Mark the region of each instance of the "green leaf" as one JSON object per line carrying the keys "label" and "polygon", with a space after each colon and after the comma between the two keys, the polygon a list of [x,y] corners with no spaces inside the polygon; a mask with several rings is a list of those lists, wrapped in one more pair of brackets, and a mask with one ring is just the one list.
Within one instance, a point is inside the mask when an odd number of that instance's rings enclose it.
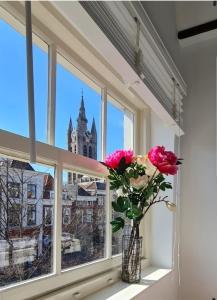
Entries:
{"label": "green leaf", "polygon": [[123,197],[118,197],[117,199],[117,203],[120,208],[120,212],[123,212],[127,210],[130,204],[129,200],[127,199],[129,198]]}
{"label": "green leaf", "polygon": [[165,182],[165,188],[170,189],[172,189],[172,184],[169,182]]}
{"label": "green leaf", "polygon": [[110,223],[112,226],[112,231],[113,233],[116,232],[120,229],[124,227],[125,222],[123,221],[125,220],[120,217],[118,217],[116,218],[112,221]]}
{"label": "green leaf", "polygon": [[133,207],[126,211],[126,216],[130,219],[136,219],[140,217],[141,217],[142,213],[142,210],[136,206],[133,206]]}
{"label": "green leaf", "polygon": [[155,182],[159,184],[160,183],[164,181],[165,179],[163,175],[161,174],[160,174],[156,176],[155,181]]}
{"label": "green leaf", "polygon": [[112,201],[112,206],[114,210],[114,211],[119,212],[120,212],[120,209],[117,203],[115,202],[117,201]]}
{"label": "green leaf", "polygon": [[129,202],[128,198],[124,197],[119,197],[118,196],[117,201],[112,201],[112,205],[113,209],[117,212],[122,212],[122,213],[126,211],[129,207],[130,206],[130,202]]}

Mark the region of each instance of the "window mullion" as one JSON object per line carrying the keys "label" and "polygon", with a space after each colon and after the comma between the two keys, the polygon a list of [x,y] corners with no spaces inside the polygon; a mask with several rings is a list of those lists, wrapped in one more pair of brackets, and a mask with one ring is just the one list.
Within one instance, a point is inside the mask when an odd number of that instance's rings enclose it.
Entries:
{"label": "window mullion", "polygon": [[25,5],[26,19],[26,45],[27,67],[27,72],[28,94],[28,100],[29,122],[29,127],[30,149],[30,161],[32,162],[36,162],[36,155],[35,134],[35,117],[34,96],[34,83],[33,64],[33,60],[32,39],[32,25],[31,6],[31,2],[26,1]]}
{"label": "window mullion", "polygon": [[[106,213],[106,241],[105,245],[106,249],[106,257],[111,259],[112,255],[112,236],[111,227],[110,223],[112,215],[111,206],[111,196],[110,189],[109,184],[110,186],[109,180],[107,180],[106,185],[105,209]],[[102,89],[102,97],[101,124],[101,139],[102,143],[101,147],[102,151],[101,150],[102,156],[102,160],[104,161],[106,157],[106,150],[107,130],[107,88],[105,87],[103,88]]]}
{"label": "window mullion", "polygon": [[101,92],[102,92],[102,102],[101,119],[101,139],[102,143],[101,147],[102,151],[101,150],[102,155],[102,159],[104,162],[106,155],[106,144],[107,126],[107,89],[108,88],[104,87]]}
{"label": "window mullion", "polygon": [[[147,153],[151,146],[151,113],[149,108],[143,109],[145,110],[140,111],[139,117],[137,119],[137,125],[138,133],[136,137],[139,143],[137,143],[138,147],[137,149],[138,149],[139,154]],[[143,256],[147,258],[148,257],[150,256],[150,226],[151,222],[150,215],[146,215],[146,217],[141,220],[140,232],[143,237],[144,242],[142,246],[142,250]]]}
{"label": "window mullion", "polygon": [[49,63],[48,64],[48,108],[47,127],[47,143],[51,145],[55,145],[55,117],[56,97],[56,47],[54,44],[50,44],[52,45],[49,45],[48,56]]}
{"label": "window mullion", "polygon": [[53,246],[54,252],[54,271],[57,275],[61,273],[61,245],[62,225],[62,200],[61,202],[62,196],[62,167],[59,163],[56,167],[55,172],[55,192],[54,221],[54,242]]}
{"label": "window mullion", "polygon": [[112,233],[111,226],[110,222],[112,218],[112,213],[111,198],[110,185],[109,180],[107,180],[106,185],[106,194],[105,201],[106,219],[106,256],[107,258],[111,258],[112,256]]}

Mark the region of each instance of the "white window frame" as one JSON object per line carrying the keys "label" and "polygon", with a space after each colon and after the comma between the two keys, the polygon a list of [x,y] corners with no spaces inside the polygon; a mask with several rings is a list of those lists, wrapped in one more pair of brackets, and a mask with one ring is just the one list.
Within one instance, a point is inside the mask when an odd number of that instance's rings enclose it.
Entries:
{"label": "white window frame", "polygon": [[[55,102],[56,70],[56,55],[57,51],[77,68],[84,71],[69,52],[67,53],[61,49],[60,45],[56,44],[52,39],[43,32],[37,31],[37,27],[33,24],[34,31],[45,40],[49,47],[48,57],[49,65],[49,83],[48,88],[49,92],[48,99],[48,124],[47,128],[48,134],[47,144],[36,142],[37,157],[36,162],[55,167],[54,231],[54,237],[53,272],[48,275],[38,277],[1,288],[0,299],[11,298],[16,294],[17,299],[29,298],[52,290],[77,281],[85,279],[88,276],[92,276],[121,265],[121,255],[112,256],[112,235],[110,222],[112,213],[109,187],[109,183],[106,177],[107,173],[106,169],[98,162],[83,156],[69,152],[65,150],[54,147],[55,141]],[[61,245],[62,223],[62,204],[59,200],[62,196],[62,172],[66,169],[70,169],[76,172],[84,173],[98,178],[101,177],[106,179],[106,193],[105,208],[108,213],[106,215],[106,251],[105,258],[90,263],[65,270],[61,270]],[[128,110],[134,114],[134,132],[132,149],[139,149],[136,135],[135,134],[135,128],[138,128],[138,111],[129,105],[129,101],[122,100],[118,93],[100,82],[100,78],[98,79],[87,72],[89,78],[99,85],[102,91],[101,130],[101,156],[104,161],[106,154],[106,140],[107,108],[107,94],[120,101],[123,110]],[[0,130],[0,154],[26,161],[30,159],[28,151],[29,147],[29,139],[6,131]],[[3,5],[13,15],[17,15],[19,20],[24,20],[24,12],[16,9],[16,4],[4,4]],[[16,27],[16,22],[11,25]]]}

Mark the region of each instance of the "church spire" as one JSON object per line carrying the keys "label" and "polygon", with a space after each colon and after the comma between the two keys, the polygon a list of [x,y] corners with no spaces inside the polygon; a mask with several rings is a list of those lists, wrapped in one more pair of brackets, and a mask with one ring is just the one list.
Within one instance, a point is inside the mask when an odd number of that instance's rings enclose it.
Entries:
{"label": "church spire", "polygon": [[73,128],[71,116],[70,117],[68,128],[68,132],[72,132]]}
{"label": "church spire", "polygon": [[71,116],[70,115],[70,119],[69,122],[67,136],[68,134],[68,150],[72,152],[72,146],[71,148],[72,139],[71,135],[73,130],[73,128]]}
{"label": "church spire", "polygon": [[83,92],[83,88],[82,90],[81,102],[80,106],[79,115],[77,120],[78,126],[78,131],[83,132],[85,132],[87,129],[87,123],[88,121],[86,117],[84,102]]}
{"label": "church spire", "polygon": [[95,118],[93,117],[92,125],[91,130],[91,134],[95,136],[96,136],[97,132],[96,129]]}

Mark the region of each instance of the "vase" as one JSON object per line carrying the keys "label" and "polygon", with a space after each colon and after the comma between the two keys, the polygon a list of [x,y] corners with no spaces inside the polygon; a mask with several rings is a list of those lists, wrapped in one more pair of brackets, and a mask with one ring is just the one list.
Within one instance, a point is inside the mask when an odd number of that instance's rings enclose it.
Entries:
{"label": "vase", "polygon": [[140,282],[141,278],[141,267],[142,245],[142,237],[137,236],[132,227],[131,235],[123,235],[122,240],[122,272],[121,276],[123,281],[125,282],[132,283],[136,283]]}

